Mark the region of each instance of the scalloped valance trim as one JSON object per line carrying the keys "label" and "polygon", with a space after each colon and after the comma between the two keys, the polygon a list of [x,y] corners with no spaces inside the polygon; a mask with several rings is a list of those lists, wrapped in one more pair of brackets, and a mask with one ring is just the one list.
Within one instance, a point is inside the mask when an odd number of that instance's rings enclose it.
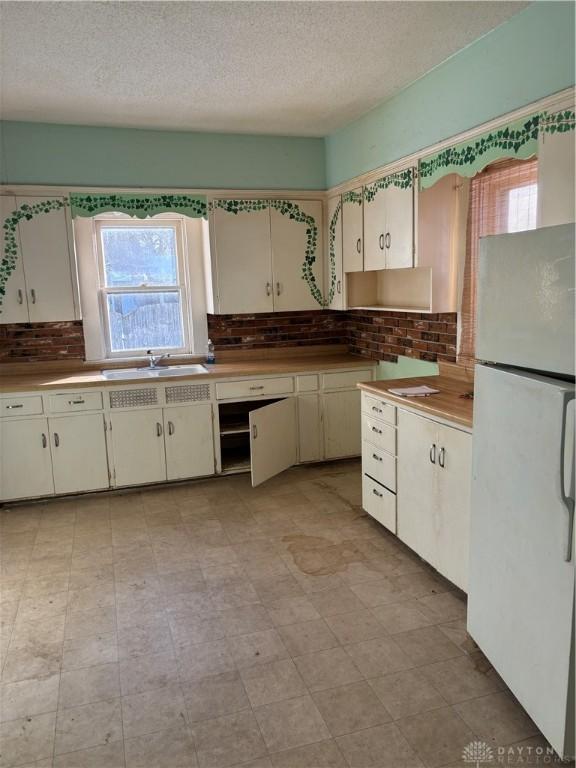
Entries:
{"label": "scalloped valance trim", "polygon": [[127,194],[90,194],[70,193],[70,200],[71,213],[73,217],[89,217],[108,212],[120,212],[142,219],[169,212],[176,213],[192,218],[206,218],[208,209],[206,196],[200,195],[172,194],[139,195]]}
{"label": "scalloped valance trim", "polygon": [[443,176],[453,173],[466,177],[471,177],[495,161],[508,158],[527,159],[537,154],[538,148],[538,138],[541,133],[556,133],[574,130],[576,125],[575,113],[571,110],[562,110],[556,113],[540,112],[481,135],[472,140],[449,147],[429,157],[420,160],[419,165],[420,188],[424,189],[430,187]]}

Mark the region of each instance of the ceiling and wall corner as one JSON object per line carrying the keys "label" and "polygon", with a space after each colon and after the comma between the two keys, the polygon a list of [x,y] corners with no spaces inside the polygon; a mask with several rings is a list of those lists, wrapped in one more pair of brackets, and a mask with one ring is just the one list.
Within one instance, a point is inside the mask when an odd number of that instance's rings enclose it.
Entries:
{"label": "ceiling and wall corner", "polygon": [[389,100],[359,119],[326,138],[326,162],[327,184],[329,188],[356,176],[394,161],[549,95],[574,85],[575,80],[574,43],[575,7],[572,2],[538,0],[497,28],[447,60]]}
{"label": "ceiling and wall corner", "polygon": [[[378,107],[327,137],[233,134],[64,124],[10,120],[1,125],[0,179],[2,183],[116,187],[264,189],[321,190],[380,166],[574,84],[573,3],[551,2],[521,3],[336,3],[350,22],[348,6],[373,8],[382,5],[389,14],[410,14],[399,19],[400,28],[419,6],[422,12],[434,5],[457,12],[478,6],[478,15],[471,15],[475,39],[482,27],[492,30],[406,87],[399,89],[399,69],[384,84],[397,93]],[[375,94],[374,81],[362,100],[339,99],[349,106],[340,110],[338,100],[328,88],[333,110],[324,108],[326,125],[342,122],[349,107],[357,111]],[[308,26],[314,24],[309,7],[324,6],[324,15],[334,3],[272,3],[280,13],[285,6],[298,5]],[[9,117],[38,117],[37,113],[18,109],[3,99],[3,114]],[[345,87],[347,72],[338,71],[329,73],[331,82],[338,82],[342,93],[354,93],[354,88]],[[332,30],[326,27],[313,54],[319,57]],[[423,60],[411,58],[410,73],[426,65]],[[503,18],[487,17],[485,9],[497,7]],[[404,39],[405,49],[410,42],[411,51],[426,40]],[[455,25],[455,39],[462,45],[462,23]],[[307,97],[317,92],[305,82],[300,90]],[[13,6],[50,6],[54,3],[7,4]],[[438,56],[438,39],[432,35],[431,49]],[[270,124],[261,118],[257,125],[271,131]],[[280,123],[295,129],[285,114]],[[367,37],[369,53],[374,42],[371,34]],[[376,61],[372,62],[373,74],[380,75]],[[226,2],[187,5],[230,5]],[[101,80],[96,83],[101,91],[107,83]],[[318,114],[312,109],[310,127]],[[87,95],[79,108],[87,109]],[[95,2],[89,8],[109,4]],[[149,8],[164,4],[144,3]],[[365,26],[370,17],[361,16]],[[301,18],[296,29],[303,30]]]}

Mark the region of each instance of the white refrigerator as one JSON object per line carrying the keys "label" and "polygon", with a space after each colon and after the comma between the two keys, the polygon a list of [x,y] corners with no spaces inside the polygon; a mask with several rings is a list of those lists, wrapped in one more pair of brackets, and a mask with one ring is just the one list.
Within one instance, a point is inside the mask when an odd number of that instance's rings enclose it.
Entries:
{"label": "white refrigerator", "polygon": [[478,284],[477,357],[485,362],[476,366],[473,437],[473,460],[468,617],[468,631],[555,750],[562,757],[574,757],[574,426],[575,422],[574,353],[574,225],[566,225],[519,233],[489,237],[481,241]]}

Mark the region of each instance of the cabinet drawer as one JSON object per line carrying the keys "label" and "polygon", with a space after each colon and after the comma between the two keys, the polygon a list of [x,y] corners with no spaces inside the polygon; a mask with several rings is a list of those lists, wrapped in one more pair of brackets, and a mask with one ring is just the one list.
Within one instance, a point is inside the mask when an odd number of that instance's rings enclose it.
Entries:
{"label": "cabinet drawer", "polygon": [[364,474],[369,476],[383,485],[390,490],[396,492],[396,458],[391,454],[378,448],[367,442],[363,442],[362,451],[362,470]]}
{"label": "cabinet drawer", "polygon": [[379,398],[367,394],[363,391],[362,396],[362,412],[376,419],[395,425],[396,423],[396,406],[393,405]]}
{"label": "cabinet drawer", "polygon": [[80,411],[89,411],[103,409],[102,396],[100,392],[85,392],[81,393],[76,393],[53,395],[49,397],[49,408],[51,413],[62,413]]}
{"label": "cabinet drawer", "polygon": [[376,520],[393,533],[396,534],[397,530],[396,519],[396,495],[379,484],[366,475],[363,475],[362,493],[363,501],[363,509]]}
{"label": "cabinet drawer", "polygon": [[32,396],[28,396],[4,398],[0,399],[0,415],[7,417],[12,416],[34,415],[43,413],[42,398],[39,394]]}
{"label": "cabinet drawer", "polygon": [[362,413],[362,440],[370,443],[376,447],[395,455],[396,453],[396,428],[391,425],[370,417]]}
{"label": "cabinet drawer", "polygon": [[358,370],[345,372],[323,373],[323,388],[332,390],[337,389],[350,389],[355,387],[358,382],[369,381],[372,379],[372,371],[368,369],[366,370]]}
{"label": "cabinet drawer", "polygon": [[233,399],[265,395],[288,394],[294,392],[294,383],[292,377],[281,377],[283,378],[259,379],[255,379],[239,381],[218,383],[216,385],[216,396],[218,400],[227,399]]}
{"label": "cabinet drawer", "polygon": [[316,391],[319,387],[317,374],[310,375],[302,375],[296,377],[297,381],[297,388],[298,392],[303,392]]}

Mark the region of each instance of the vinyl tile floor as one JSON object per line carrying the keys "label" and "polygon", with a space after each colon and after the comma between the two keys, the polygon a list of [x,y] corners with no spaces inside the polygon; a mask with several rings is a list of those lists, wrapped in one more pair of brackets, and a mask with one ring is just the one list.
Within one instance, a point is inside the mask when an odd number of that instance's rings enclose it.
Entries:
{"label": "vinyl tile floor", "polygon": [[466,598],[361,510],[360,465],[354,461],[295,468],[253,490],[247,475],[8,507],[1,510],[1,608],[0,767],[54,768],[410,768],[470,765],[462,750],[475,750],[481,765],[544,764],[545,741],[465,631]]}

